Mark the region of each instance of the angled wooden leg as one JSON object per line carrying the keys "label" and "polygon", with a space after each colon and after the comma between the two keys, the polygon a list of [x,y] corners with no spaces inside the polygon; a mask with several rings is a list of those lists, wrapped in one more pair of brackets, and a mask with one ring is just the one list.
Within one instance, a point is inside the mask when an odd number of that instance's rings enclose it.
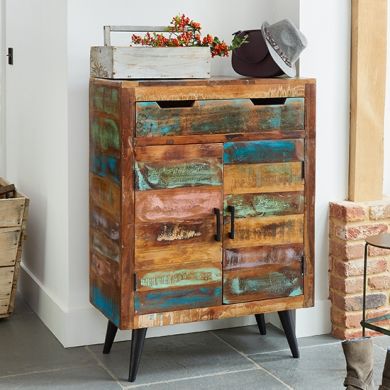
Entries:
{"label": "angled wooden leg", "polygon": [[279,310],[278,314],[283,328],[290,348],[292,354],[294,358],[299,358],[299,351],[296,337],[295,332],[295,312],[290,310],[280,311]]}
{"label": "angled wooden leg", "polygon": [[110,321],[108,321],[107,329],[106,334],[104,346],[103,350],[103,354],[109,354],[111,350],[112,345],[114,341],[118,328],[117,326]]}
{"label": "angled wooden leg", "polygon": [[128,382],[134,382],[136,378],[139,365],[142,353],[145,338],[147,330],[147,328],[142,329],[135,329],[132,331],[131,350],[130,358],[129,377]]}
{"label": "angled wooden leg", "polygon": [[259,331],[261,335],[266,335],[266,330],[265,315],[263,314],[255,314],[255,316],[257,323]]}

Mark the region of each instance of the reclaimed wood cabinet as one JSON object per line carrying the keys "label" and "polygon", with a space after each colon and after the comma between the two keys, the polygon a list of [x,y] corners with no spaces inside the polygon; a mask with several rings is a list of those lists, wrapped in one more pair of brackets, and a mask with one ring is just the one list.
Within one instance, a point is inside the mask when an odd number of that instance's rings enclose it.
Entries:
{"label": "reclaimed wood cabinet", "polygon": [[292,310],[312,306],[314,297],[314,198],[315,176],[315,81],[311,79],[220,79],[205,80],[149,81],[114,81],[90,79],[90,301],[109,319],[104,352],[109,352],[118,328],[133,330],[129,381],[135,380],[147,328],[189,322],[251,315],[255,315],[261,334],[265,334],[264,313],[278,312],[294,357],[299,355],[293,325]]}

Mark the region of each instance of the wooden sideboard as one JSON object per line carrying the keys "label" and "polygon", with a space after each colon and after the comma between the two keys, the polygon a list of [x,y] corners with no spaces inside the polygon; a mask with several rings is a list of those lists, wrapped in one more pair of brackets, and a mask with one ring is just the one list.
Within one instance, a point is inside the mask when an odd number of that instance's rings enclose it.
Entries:
{"label": "wooden sideboard", "polygon": [[104,352],[109,353],[118,328],[133,330],[129,381],[135,380],[147,328],[197,321],[255,315],[261,333],[265,334],[264,313],[278,311],[294,357],[299,357],[293,323],[292,309],[314,306],[314,203],[315,181],[315,81],[311,79],[268,79],[216,78],[208,80],[147,81],[111,81],[96,79],[90,81],[90,301],[109,319]]}

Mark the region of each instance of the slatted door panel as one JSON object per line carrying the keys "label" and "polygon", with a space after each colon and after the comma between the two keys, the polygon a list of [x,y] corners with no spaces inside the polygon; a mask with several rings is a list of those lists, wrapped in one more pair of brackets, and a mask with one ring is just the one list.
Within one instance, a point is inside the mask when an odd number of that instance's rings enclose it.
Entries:
{"label": "slatted door panel", "polygon": [[222,160],[223,144],[204,144],[202,145],[173,145],[138,147],[135,151],[135,265],[136,279],[135,312],[141,314],[217,305],[222,303],[222,243],[216,240],[217,227],[215,209],[223,210],[223,164]]}
{"label": "slatted door panel", "polygon": [[303,176],[304,140],[290,140],[237,142],[229,142],[224,145],[224,261],[223,269],[224,277],[223,303],[227,304],[298,295],[303,294],[303,279],[302,274],[304,222],[304,180]]}

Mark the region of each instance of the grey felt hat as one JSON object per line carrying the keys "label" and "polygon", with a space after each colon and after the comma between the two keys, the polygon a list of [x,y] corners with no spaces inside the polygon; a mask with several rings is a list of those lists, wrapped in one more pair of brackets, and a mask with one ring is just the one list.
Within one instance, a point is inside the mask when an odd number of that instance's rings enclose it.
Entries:
{"label": "grey felt hat", "polygon": [[286,75],[292,77],[296,77],[296,68],[295,64],[303,50],[307,47],[307,39],[288,18],[283,20],[271,25],[266,22],[263,23],[262,28],[262,33],[270,53],[273,59]]}

